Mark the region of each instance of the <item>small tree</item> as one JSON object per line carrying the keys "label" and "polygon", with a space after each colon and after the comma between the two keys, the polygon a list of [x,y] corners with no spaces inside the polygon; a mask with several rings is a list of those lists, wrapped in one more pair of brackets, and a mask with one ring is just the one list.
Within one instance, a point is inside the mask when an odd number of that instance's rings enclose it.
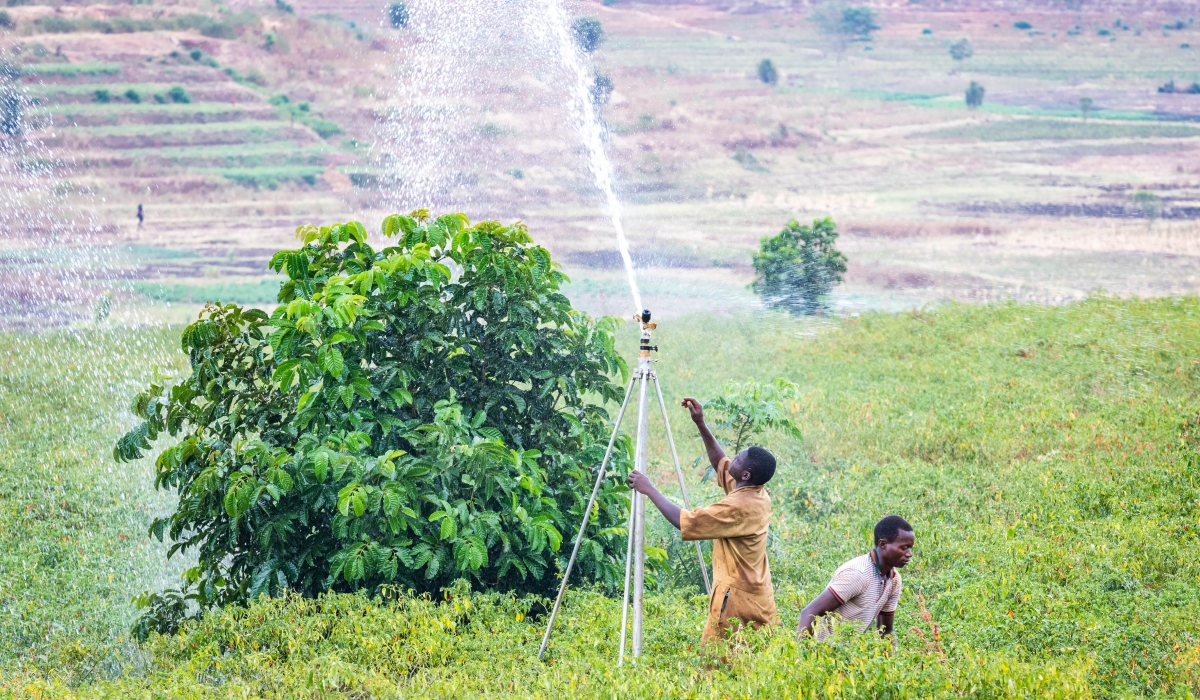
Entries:
{"label": "small tree", "polygon": [[756,274],[752,289],[761,296],[767,306],[786,309],[794,314],[815,314],[827,309],[827,298],[834,286],[843,280],[842,276],[846,271],[846,257],[833,246],[839,234],[831,217],[814,221],[811,227],[803,226],[793,218],[778,235],[761,239],[760,252],[754,255],[753,264]]}
{"label": "small tree", "polygon": [[758,76],[761,81],[769,85],[776,85],[778,80],[778,72],[770,59],[764,59],[758,66],[757,70]]}
{"label": "small tree", "polygon": [[971,81],[969,86],[965,93],[965,101],[968,108],[975,109],[981,106],[984,100],[985,88],[975,81]]}
{"label": "small tree", "polygon": [[1138,190],[1133,197],[1134,201],[1142,210],[1148,221],[1151,223],[1161,216],[1163,207],[1161,198],[1152,192],[1143,190]]}
{"label": "small tree", "polygon": [[[181,336],[192,372],[173,388],[154,384],[134,399],[132,410],[143,422],[118,441],[113,456],[122,461],[138,458],[162,432],[180,438],[156,460],[156,486],[179,493],[175,511],[151,524],[152,536],[174,540],[170,553],[193,550],[198,557],[181,590],[142,597],[148,609],[134,633],[174,630],[189,599],[203,610],[291,590],[306,596],[387,585],[433,593],[463,577],[485,588],[549,594],[556,584],[563,534],[578,524],[610,432],[603,404],[622,398],[609,376],[628,371],[614,348],[615,319],[596,321],[573,309],[558,289],[565,279],[544,248],[534,245],[524,226],[484,222],[471,227],[462,213],[429,220],[425,211],[383,220],[384,247],[375,250],[358,222],[298,229],[303,247],[276,253],[270,267],[287,274],[275,313],[211,303]],[[610,587],[619,585],[623,555],[628,441],[622,438],[611,478],[604,482],[578,561],[582,575]]]}
{"label": "small tree", "polygon": [[594,77],[593,83],[590,89],[591,97],[593,104],[597,107],[601,107],[607,104],[615,87],[611,76],[606,74],[597,73]]}
{"label": "small tree", "polygon": [[802,434],[791,416],[798,410],[799,386],[782,378],[771,383],[763,384],[753,382],[725,384],[719,396],[704,403],[705,409],[713,412],[717,419],[712,428],[734,455],[748,445],[750,439],[768,430],[775,430],[796,439],[802,439]]}
{"label": "small tree", "polygon": [[973,48],[968,39],[964,38],[950,46],[949,52],[953,60],[958,61],[962,61],[973,56]]}
{"label": "small tree", "polygon": [[393,28],[406,28],[409,21],[409,10],[404,3],[393,3],[388,6],[388,17]]}
{"label": "small tree", "polygon": [[593,53],[603,42],[605,37],[601,21],[596,17],[590,16],[586,17],[580,17],[575,20],[572,27],[572,31],[578,46],[585,53]]}
{"label": "small tree", "polygon": [[1082,97],[1079,102],[1082,118],[1085,123],[1094,106],[1094,102],[1092,98],[1088,97]]}
{"label": "small tree", "polygon": [[839,51],[844,51],[850,41],[869,41],[871,33],[881,28],[872,9],[864,6],[849,6],[836,2],[830,2],[820,7],[809,19],[817,24],[820,31],[834,40]]}

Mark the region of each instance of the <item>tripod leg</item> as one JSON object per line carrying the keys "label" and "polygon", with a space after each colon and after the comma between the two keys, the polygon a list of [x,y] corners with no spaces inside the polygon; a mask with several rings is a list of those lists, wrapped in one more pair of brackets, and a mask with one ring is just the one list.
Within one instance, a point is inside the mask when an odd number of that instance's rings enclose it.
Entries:
{"label": "tripod leg", "polygon": [[553,625],[568,583],[569,577],[573,568],[598,492],[606,474],[606,469],[612,453],[616,438],[618,434],[625,410],[628,404],[636,376],[630,379],[623,402],[617,416],[611,436],[580,526],[568,564],[566,568],[546,630],[538,654],[539,661],[547,646]]}
{"label": "tripod leg", "polygon": [[[622,666],[625,652],[625,645],[629,607],[629,594],[634,535],[634,519],[635,509],[631,497],[630,519],[629,517],[627,551],[625,571],[622,616],[620,639],[620,645],[618,661],[618,666]],[[636,491],[631,496],[636,497]]]}
{"label": "tripod leg", "polygon": [[[668,415],[660,385],[656,373],[652,377],[655,386],[672,455],[685,509],[690,510],[690,505],[685,486],[680,463],[670,426]],[[700,541],[694,541],[706,594],[711,595],[712,590],[704,560]]]}

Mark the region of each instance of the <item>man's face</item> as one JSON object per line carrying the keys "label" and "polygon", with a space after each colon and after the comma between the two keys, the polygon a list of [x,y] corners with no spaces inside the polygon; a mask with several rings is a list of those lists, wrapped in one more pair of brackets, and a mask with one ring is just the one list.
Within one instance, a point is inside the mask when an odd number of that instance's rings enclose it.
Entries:
{"label": "man's face", "polygon": [[885,565],[894,568],[900,568],[906,565],[912,557],[915,540],[915,534],[910,531],[900,530],[893,540],[881,540],[878,547],[880,557]]}
{"label": "man's face", "polygon": [[729,468],[729,475],[736,481],[742,482],[748,480],[751,474],[748,457],[748,450],[744,450],[736,455],[731,462]]}

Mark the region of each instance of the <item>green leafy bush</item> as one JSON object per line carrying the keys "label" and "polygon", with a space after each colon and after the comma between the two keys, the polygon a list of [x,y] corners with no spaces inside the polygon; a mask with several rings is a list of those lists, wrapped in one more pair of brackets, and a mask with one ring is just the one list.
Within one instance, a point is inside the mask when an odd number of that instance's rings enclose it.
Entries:
{"label": "green leafy bush", "polygon": [[[197,603],[200,611],[290,589],[306,595],[392,585],[418,591],[437,591],[462,576],[490,589],[547,593],[555,584],[562,535],[577,523],[609,433],[602,404],[621,398],[609,375],[627,371],[613,344],[614,319],[595,321],[575,310],[558,290],[565,278],[522,226],[483,222],[472,227],[460,213],[429,221],[424,211],[384,219],[383,234],[396,242],[376,252],[359,223],[298,229],[304,247],[274,255],[270,267],[287,274],[275,313],[211,304],[182,335],[192,373],[176,386],[153,385],[133,401],[133,412],[144,421],[118,441],[113,455],[121,460],[137,459],[163,431],[182,439],[158,456],[156,485],[180,494],[175,512],[154,522],[151,532],[175,540],[171,552],[195,550],[199,559],[179,593],[145,599],[149,610],[134,631],[171,630],[179,623],[179,598]],[[624,490],[618,479],[605,482],[577,566],[584,577],[613,587],[622,575]],[[627,465],[625,440],[613,469],[618,473]]]}
{"label": "green leafy bush", "polygon": [[191,97],[182,86],[177,85],[168,90],[167,95],[174,103],[189,103],[192,101]]}
{"label": "green leafy bush", "polygon": [[846,257],[833,246],[838,236],[835,224],[831,218],[814,220],[811,227],[802,225],[793,218],[777,236],[763,238],[760,242],[760,251],[753,256],[753,264],[756,274],[752,287],[768,307],[785,309],[795,314],[816,314],[828,308],[826,300],[834,285],[840,283],[846,270]]}
{"label": "green leafy bush", "polygon": [[93,94],[93,101],[99,103],[109,103],[111,100],[111,95],[109,89],[96,89]]}

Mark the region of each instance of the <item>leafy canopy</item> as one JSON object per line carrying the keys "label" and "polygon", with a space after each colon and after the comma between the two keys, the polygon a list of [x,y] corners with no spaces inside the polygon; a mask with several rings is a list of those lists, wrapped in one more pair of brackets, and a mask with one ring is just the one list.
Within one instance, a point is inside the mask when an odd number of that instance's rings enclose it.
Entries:
{"label": "leafy canopy", "polygon": [[875,12],[868,6],[850,6],[837,2],[830,2],[822,6],[808,19],[816,24],[822,33],[835,39],[838,43],[839,48],[844,49],[847,42],[854,41],[870,41],[871,33],[880,29]]}
{"label": "leafy canopy", "polygon": [[778,83],[778,72],[771,59],[764,59],[758,66],[757,70],[758,76],[762,82],[772,86]]}
{"label": "leafy canopy", "polygon": [[[304,595],[394,585],[417,591],[436,591],[463,577],[486,589],[545,593],[554,587],[564,533],[576,527],[609,434],[603,403],[621,399],[621,390],[608,377],[628,370],[614,348],[614,319],[593,320],[572,308],[558,289],[566,278],[521,224],[470,223],[463,214],[450,214],[431,221],[424,210],[383,220],[384,249],[374,250],[359,222],[298,229],[303,247],[276,253],[270,267],[287,275],[274,314],[229,304],[210,304],[181,337],[192,372],[171,389],[156,384],[133,399],[133,412],[142,419],[113,449],[117,460],[137,459],[163,431],[180,439],[157,458],[156,486],[178,492],[176,511],[152,523],[151,534],[175,540],[170,552],[195,551],[198,561],[180,590],[141,598],[148,611],[134,632],[172,631],[191,600],[200,610],[291,590]],[[619,478],[604,483],[577,563],[585,577],[614,587],[622,575],[624,488]],[[622,438],[613,471],[627,470],[629,446]]]}
{"label": "leafy canopy", "polygon": [[794,314],[816,314],[827,308],[827,297],[846,271],[846,257],[834,247],[838,235],[834,221],[829,217],[814,221],[811,227],[802,225],[793,218],[778,235],[761,239],[759,252],[753,256],[753,264],[756,274],[752,289],[761,296],[766,306],[785,309]]}
{"label": "leafy canopy", "polygon": [[580,50],[585,53],[591,53],[598,49],[603,42],[605,37],[601,21],[593,16],[577,17],[572,24],[572,32]]}

